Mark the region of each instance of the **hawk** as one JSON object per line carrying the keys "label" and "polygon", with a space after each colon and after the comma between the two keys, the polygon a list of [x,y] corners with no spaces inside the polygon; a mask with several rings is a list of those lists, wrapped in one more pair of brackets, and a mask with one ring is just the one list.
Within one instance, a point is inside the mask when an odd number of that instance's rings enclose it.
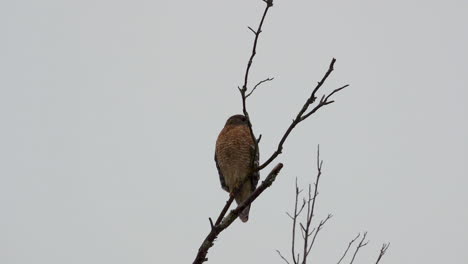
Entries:
{"label": "hawk", "polygon": [[[229,118],[219,135],[216,142],[215,156],[215,160],[222,188],[233,196],[233,191],[238,190],[234,198],[239,205],[247,199],[257,186],[259,178],[259,172],[253,169],[258,167],[259,157],[258,147],[254,147],[256,143],[250,132],[247,118],[243,115],[234,115]],[[247,222],[249,217],[250,205],[240,213],[239,217],[243,222]],[[241,184],[241,189],[237,190]]]}

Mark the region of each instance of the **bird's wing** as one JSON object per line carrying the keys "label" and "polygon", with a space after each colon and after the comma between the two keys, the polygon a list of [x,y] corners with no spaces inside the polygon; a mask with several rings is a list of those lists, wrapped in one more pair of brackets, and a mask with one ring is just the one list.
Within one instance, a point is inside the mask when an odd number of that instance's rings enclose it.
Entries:
{"label": "bird's wing", "polygon": [[218,172],[221,185],[222,189],[223,189],[228,192],[229,192],[229,189],[225,182],[225,180],[218,163],[217,157],[215,152],[215,157],[214,157],[216,165]]}

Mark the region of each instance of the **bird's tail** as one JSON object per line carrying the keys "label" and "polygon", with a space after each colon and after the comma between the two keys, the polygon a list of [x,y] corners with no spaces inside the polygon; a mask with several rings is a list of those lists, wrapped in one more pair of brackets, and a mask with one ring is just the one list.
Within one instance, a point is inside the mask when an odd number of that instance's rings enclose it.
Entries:
{"label": "bird's tail", "polygon": [[249,218],[250,205],[244,209],[239,215],[239,219],[240,218],[242,222],[247,222]]}
{"label": "bird's tail", "polygon": [[[246,182],[239,192],[235,198],[237,204],[241,204],[243,202],[249,197],[252,192],[252,188],[250,182]],[[240,218],[242,222],[247,222],[249,218],[250,205],[249,205],[239,214],[239,218]]]}

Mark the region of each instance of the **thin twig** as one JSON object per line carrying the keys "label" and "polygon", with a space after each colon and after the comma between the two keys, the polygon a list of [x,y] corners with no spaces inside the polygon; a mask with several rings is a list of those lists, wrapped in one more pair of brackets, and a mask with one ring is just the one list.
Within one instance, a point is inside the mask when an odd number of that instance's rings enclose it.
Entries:
{"label": "thin twig", "polygon": [[384,243],[381,248],[379,255],[375,264],[378,264],[381,259],[385,254],[390,245],[390,243]]}
{"label": "thin twig", "polygon": [[261,134],[260,134],[256,141],[258,146],[259,142],[260,143],[262,136]]}
{"label": "thin twig", "polygon": [[367,245],[369,241],[365,242],[364,242],[366,238],[367,234],[367,232],[364,232],[363,236],[355,251],[351,260],[349,264],[352,264],[357,254],[360,249],[361,248]]}
{"label": "thin twig", "polygon": [[292,217],[293,221],[292,228],[292,245],[291,254],[293,259],[293,263],[295,263],[296,264],[297,262],[295,258],[295,238],[296,230],[295,232],[297,218],[300,213],[304,207],[305,203],[303,205],[299,211],[299,214],[298,211],[298,198],[300,193],[297,182],[297,177],[296,179],[296,188],[295,202],[294,217]]}
{"label": "thin twig", "polygon": [[[309,183],[308,195],[308,199],[303,199],[302,205],[299,208],[299,194],[303,191],[298,189],[297,178],[296,179],[294,209],[294,214],[285,213],[292,219],[292,230],[291,251],[292,263],[297,264],[307,264],[307,258],[317,238],[318,234],[323,227],[332,216],[331,214],[321,221],[316,228],[311,229],[311,224],[314,217],[315,207],[318,194],[319,183],[322,172],[323,161],[320,158],[320,149],[318,145],[317,152],[317,173],[313,192],[312,187]],[[302,260],[300,260],[301,254],[297,252],[295,247],[296,237],[296,232],[297,224],[299,224],[300,229],[299,230],[302,236],[304,242],[302,256]],[[307,208],[306,218],[305,223],[298,223],[298,218],[304,209]]]}
{"label": "thin twig", "polygon": [[334,90],[330,94],[326,96],[324,95],[319,102],[320,103],[309,112],[301,117],[301,121],[305,120],[307,118],[311,115],[313,114],[322,107],[329,104],[334,103],[334,101],[328,101],[329,98],[334,94],[340,91],[349,86],[350,85],[345,85],[343,86],[338,88]]}
{"label": "thin twig", "polygon": [[229,199],[228,200],[222,210],[215,223],[215,225],[217,225],[221,222],[230,206],[232,203],[234,199],[235,195],[230,195]]}
{"label": "thin twig", "polygon": [[[313,229],[317,231],[315,231],[314,236],[309,247],[308,252],[307,250],[307,255],[309,255],[310,251],[312,248],[316,240],[316,238],[320,230],[321,230],[328,220],[332,218],[332,216],[333,215],[329,214],[328,215],[325,219],[321,221],[316,229],[315,228]],[[311,234],[313,233],[312,231]]]}
{"label": "thin twig", "polygon": [[313,215],[313,210],[315,203],[315,197],[313,200],[311,197],[311,185],[309,184],[308,192],[307,209],[306,219],[306,223],[305,227],[304,227],[301,222],[301,226],[304,232],[303,257],[302,264],[306,263],[307,256],[308,240],[310,236],[309,230],[311,223]]}
{"label": "thin twig", "polygon": [[254,87],[246,96],[247,99],[254,91],[255,91],[257,87],[266,82],[274,80],[274,79],[272,76],[271,78],[267,78],[257,83]]}
{"label": "thin twig", "polygon": [[[250,177],[246,177],[242,183],[235,189],[230,192],[230,194],[229,198],[219,215],[214,225],[216,225],[220,224],[225,215],[226,214],[234,199],[234,198],[237,194],[242,188],[245,183],[250,180]],[[211,223],[211,219],[210,217],[210,221]],[[213,228],[213,225],[212,226]]]}
{"label": "thin twig", "polygon": [[[309,185],[309,189],[307,205],[307,211],[306,224],[304,230],[305,233],[302,264],[306,264],[308,255],[310,251],[309,244],[309,238],[313,232],[310,232],[310,228],[314,215],[315,209],[316,199],[318,195],[318,189],[321,173],[322,175],[322,169],[323,161],[320,160],[320,149],[318,145],[317,152],[317,173],[316,180],[314,184],[314,188],[313,197],[312,194],[311,185]],[[326,222],[331,216],[330,214],[325,221]],[[315,235],[312,240],[315,241]],[[321,227],[319,224],[319,228]]]}
{"label": "thin twig", "polygon": [[[250,177],[246,177],[242,183],[238,185],[236,189],[232,190],[232,192],[230,192],[230,194],[229,198],[218,217],[214,225],[216,225],[220,224],[228,210],[237,194],[242,188],[245,183],[251,179]],[[212,221],[210,217],[210,222],[213,228],[213,226]]]}
{"label": "thin twig", "polygon": [[272,185],[284,164],[280,163],[273,168],[273,169],[259,186],[248,198],[229,213],[219,224],[214,226],[209,233],[202,243],[199,249],[196,257],[193,264],[200,264],[208,260],[206,257],[209,249],[214,245],[214,241],[221,232],[231,225],[234,221],[244,209],[257,199],[260,194]]}
{"label": "thin twig", "polygon": [[290,264],[288,260],[283,256],[279,250],[276,250],[276,251],[283,260],[288,264]]}
{"label": "thin twig", "polygon": [[252,126],[250,120],[249,115],[247,111],[246,104],[246,100],[248,96],[246,94],[248,87],[248,80],[252,63],[257,51],[256,50],[260,34],[262,31],[262,27],[266,16],[270,7],[272,7],[272,2],[274,1],[270,0],[266,1],[264,0],[266,4],[266,6],[260,22],[258,26],[257,30],[253,30],[253,29],[249,27],[249,28],[255,35],[254,41],[251,54],[247,64],[246,70],[244,76],[244,82],[242,86],[242,88],[238,88],[241,94],[243,109],[243,113],[246,118],[247,118],[252,137],[255,138],[252,130]]}
{"label": "thin twig", "polygon": [[352,244],[359,238],[360,234],[359,232],[358,234],[355,238],[350,241],[343,255],[337,263],[338,264],[340,264],[343,259],[344,259]]}
{"label": "thin twig", "polygon": [[278,155],[282,153],[283,145],[291,132],[299,123],[303,121],[324,106],[332,103],[335,101],[329,101],[330,97],[350,85],[345,85],[332,91],[331,93],[326,96],[324,95],[319,102],[310,112],[306,113],[310,105],[311,105],[317,100],[316,94],[325,82],[334,69],[334,65],[337,59],[333,58],[326,73],[325,74],[313,90],[310,96],[306,101],[301,109],[284,134],[279,143],[275,151],[263,164],[258,167],[258,170],[262,170],[272,162]]}

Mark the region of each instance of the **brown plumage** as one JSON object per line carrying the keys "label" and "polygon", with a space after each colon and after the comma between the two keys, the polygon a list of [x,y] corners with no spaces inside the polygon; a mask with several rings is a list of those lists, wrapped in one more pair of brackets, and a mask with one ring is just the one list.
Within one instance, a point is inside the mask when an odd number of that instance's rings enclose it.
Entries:
{"label": "brown plumage", "polygon": [[[219,174],[221,185],[223,189],[230,193],[237,189],[239,185],[244,184],[235,197],[236,202],[239,204],[246,200],[255,189],[257,185],[259,177],[258,172],[254,172],[253,168],[258,165],[259,156],[255,149],[255,142],[250,133],[247,119],[242,115],[234,115],[228,119],[224,127],[220,133],[216,142],[215,159],[216,164]],[[239,218],[244,222],[248,221],[250,205],[240,213]]]}

